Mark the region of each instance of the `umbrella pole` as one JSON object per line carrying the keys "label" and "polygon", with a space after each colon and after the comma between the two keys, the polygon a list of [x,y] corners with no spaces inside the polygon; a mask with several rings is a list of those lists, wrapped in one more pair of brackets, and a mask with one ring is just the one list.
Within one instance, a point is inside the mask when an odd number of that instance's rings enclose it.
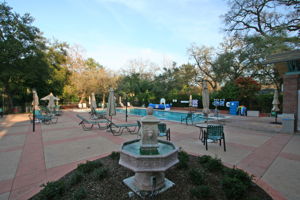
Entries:
{"label": "umbrella pole", "polygon": [[35,106],[33,106],[33,132],[35,132]]}
{"label": "umbrella pole", "polygon": [[128,113],[127,108],[127,106],[128,102],[127,95],[126,98],[126,111],[125,116],[126,114],[125,119],[126,117],[126,123],[127,121],[128,115],[127,111]]}

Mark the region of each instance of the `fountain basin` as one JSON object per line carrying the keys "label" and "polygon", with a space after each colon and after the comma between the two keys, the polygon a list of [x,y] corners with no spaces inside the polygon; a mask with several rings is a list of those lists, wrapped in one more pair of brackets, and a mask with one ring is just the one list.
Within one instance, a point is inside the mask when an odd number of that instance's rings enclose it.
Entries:
{"label": "fountain basin", "polygon": [[178,153],[178,149],[170,142],[166,141],[158,140],[158,145],[157,152],[154,153],[154,155],[145,155],[140,149],[140,140],[138,139],[136,140],[132,140],[124,143],[121,148],[119,164],[135,172],[135,176],[127,178],[123,182],[134,191],[138,193],[142,191],[156,191],[160,190],[163,191],[174,185],[172,182],[165,178],[164,172],[171,167],[178,163],[179,161],[177,157]]}
{"label": "fountain basin", "polygon": [[126,142],[122,145],[121,150],[119,164],[135,172],[163,172],[175,165],[178,161],[177,155],[178,149],[170,142],[158,140],[158,154],[150,155],[142,155],[139,150],[139,145],[140,140],[133,140]]}

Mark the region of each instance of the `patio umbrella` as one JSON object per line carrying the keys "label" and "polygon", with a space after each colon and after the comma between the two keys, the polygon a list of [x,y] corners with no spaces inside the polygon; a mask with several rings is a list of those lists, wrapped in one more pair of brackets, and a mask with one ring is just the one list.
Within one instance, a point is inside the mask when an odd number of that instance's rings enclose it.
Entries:
{"label": "patio umbrella", "polygon": [[95,109],[97,108],[97,103],[96,102],[95,95],[93,92],[91,95],[91,107]]}
{"label": "patio umbrella", "polygon": [[115,103],[114,90],[111,88],[110,87],[108,102],[107,109],[107,113],[110,117],[111,115],[111,120],[112,118],[112,116],[116,115],[116,107]]}
{"label": "patio umbrella", "polygon": [[124,107],[124,104],[122,102],[122,98],[123,97],[119,96],[119,103],[121,107]]}
{"label": "patio umbrella", "polygon": [[192,107],[192,95],[190,95],[189,98],[189,107]]}
{"label": "patio umbrella", "polygon": [[281,110],[279,109],[278,105],[280,104],[278,97],[278,90],[275,90],[274,93],[272,104],[273,105],[272,110],[272,112],[275,112],[275,122],[273,123],[277,123],[277,112]]}
{"label": "patio umbrella", "polygon": [[58,102],[59,98],[55,97],[52,92],[50,94],[40,99],[43,100],[48,100],[49,102],[48,101],[48,106],[46,107],[48,107],[50,111],[54,111],[55,106],[55,102],[53,101],[57,100]]}
{"label": "patio umbrella", "polygon": [[33,100],[32,104],[35,110],[39,110],[40,109],[39,106],[39,100],[36,90],[33,90]]}
{"label": "patio umbrella", "polygon": [[209,113],[210,112],[209,107],[209,95],[208,91],[207,82],[204,80],[202,84],[202,96],[203,112],[205,116],[206,114],[206,117]]}

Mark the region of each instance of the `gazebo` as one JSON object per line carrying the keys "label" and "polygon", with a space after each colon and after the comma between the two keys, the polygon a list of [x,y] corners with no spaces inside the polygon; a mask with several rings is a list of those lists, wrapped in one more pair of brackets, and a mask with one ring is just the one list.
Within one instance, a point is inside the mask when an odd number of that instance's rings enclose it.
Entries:
{"label": "gazebo", "polygon": [[283,126],[282,132],[292,133],[296,131],[300,131],[300,50],[292,50],[294,51],[289,51],[271,55],[266,60],[263,64],[274,64],[280,75],[283,79],[283,112],[282,116]]}

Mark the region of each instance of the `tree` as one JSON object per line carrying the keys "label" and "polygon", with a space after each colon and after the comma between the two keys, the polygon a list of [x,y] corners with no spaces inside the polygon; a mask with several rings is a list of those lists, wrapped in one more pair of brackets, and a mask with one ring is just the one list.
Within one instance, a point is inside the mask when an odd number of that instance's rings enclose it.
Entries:
{"label": "tree", "polygon": [[215,67],[213,62],[213,58],[214,50],[212,47],[208,47],[204,46],[200,47],[193,45],[188,49],[188,52],[193,61],[194,61],[198,71],[197,74],[196,82],[201,82],[205,80],[209,83],[212,89],[216,89],[218,85],[219,79],[215,72]]}
{"label": "tree", "polygon": [[58,96],[62,95],[64,86],[68,83],[68,79],[71,73],[70,72],[67,67],[67,52],[68,46],[65,42],[61,43],[55,40],[53,44],[49,43],[49,45],[46,50],[45,55],[48,65],[50,69],[50,75],[47,86],[48,86],[46,93],[52,92],[57,96]]}
{"label": "tree", "polygon": [[225,23],[227,28],[225,30],[228,32],[233,33],[238,35],[243,34],[247,35],[256,33],[263,36],[279,36],[283,33],[288,33],[294,36],[297,31],[299,36],[300,25],[299,27],[300,17],[299,9],[300,7],[300,2],[295,0],[229,0],[230,10],[226,13],[224,17]]}
{"label": "tree", "polygon": [[17,100],[15,103],[20,103],[25,101],[28,94],[28,90],[34,87],[39,91],[41,89],[47,87],[47,82],[50,75],[50,70],[46,60],[44,50],[46,49],[45,42],[38,28],[32,26],[33,19],[29,14],[25,14],[22,16],[12,11],[12,8],[5,3],[1,3],[0,6],[0,53],[0,84],[3,88],[3,91],[6,95],[8,99],[8,107],[12,108],[14,104],[13,100]]}
{"label": "tree", "polygon": [[76,96],[80,97],[79,98],[79,103],[84,102],[89,95],[93,92],[96,94],[102,94],[102,102],[105,103],[105,99],[107,94],[110,87],[115,88],[117,81],[118,77],[113,74],[107,70],[101,65],[93,59],[91,58],[84,59],[81,52],[80,48],[77,46],[69,48],[69,54],[67,58],[67,66],[71,73],[69,84],[65,85],[64,92],[64,96],[73,99],[77,99]]}
{"label": "tree", "polygon": [[260,79],[261,83],[266,84],[274,84],[279,90],[282,80],[277,70],[273,65],[264,65],[263,63],[266,59],[266,57],[272,54],[294,49],[300,47],[300,25],[300,14],[299,10],[300,6],[300,2],[292,0],[229,0],[230,10],[224,15],[225,27],[226,25],[225,31],[230,34],[243,40],[245,44],[244,51],[248,53],[248,61],[251,66],[251,76]]}

